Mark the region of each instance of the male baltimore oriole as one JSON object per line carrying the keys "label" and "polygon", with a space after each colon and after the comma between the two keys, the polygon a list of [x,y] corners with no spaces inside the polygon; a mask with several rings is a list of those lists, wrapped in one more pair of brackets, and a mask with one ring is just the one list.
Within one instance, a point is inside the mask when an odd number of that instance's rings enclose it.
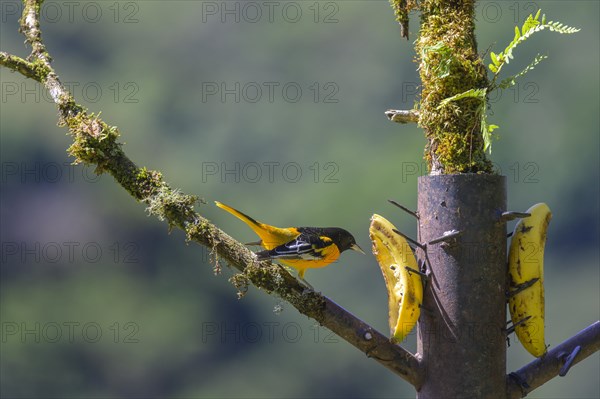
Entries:
{"label": "male baltimore oriole", "polygon": [[324,267],[336,261],[344,250],[352,249],[364,254],[363,250],[357,245],[354,237],[347,231],[341,228],[333,227],[324,228],[314,227],[296,227],[280,228],[261,223],[239,211],[215,200],[218,207],[227,211],[246,223],[261,239],[257,244],[266,249],[256,253],[259,260],[274,259],[285,265],[295,268],[298,272],[298,276],[304,281],[304,275],[307,269]]}

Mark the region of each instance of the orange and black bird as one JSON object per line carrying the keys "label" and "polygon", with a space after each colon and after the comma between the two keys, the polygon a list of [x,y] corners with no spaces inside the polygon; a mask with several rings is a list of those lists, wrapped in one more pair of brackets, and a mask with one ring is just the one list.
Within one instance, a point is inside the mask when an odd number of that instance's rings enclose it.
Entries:
{"label": "orange and black bird", "polygon": [[274,259],[285,265],[290,266],[296,269],[301,280],[305,282],[304,275],[307,269],[320,268],[327,266],[338,259],[341,253],[346,250],[351,249],[364,254],[363,250],[357,245],[354,237],[347,231],[341,228],[333,227],[322,228],[318,227],[296,227],[280,228],[261,223],[239,211],[215,200],[215,204],[245,222],[262,239],[256,243],[266,249],[256,253],[259,260]]}

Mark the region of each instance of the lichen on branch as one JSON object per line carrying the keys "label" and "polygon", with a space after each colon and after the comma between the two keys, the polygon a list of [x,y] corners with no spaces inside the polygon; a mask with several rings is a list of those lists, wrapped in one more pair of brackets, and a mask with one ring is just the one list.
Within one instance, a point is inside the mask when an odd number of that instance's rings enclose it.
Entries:
{"label": "lichen on branch", "polygon": [[416,357],[401,347],[391,343],[389,339],[324,296],[315,292],[307,292],[291,274],[280,266],[269,261],[257,261],[256,256],[244,245],[235,240],[194,210],[199,197],[184,194],[168,185],[164,180],[160,172],[137,166],[123,151],[117,127],[109,125],[96,114],[89,112],[76,103],[72,95],[60,81],[51,64],[51,58],[43,43],[39,21],[39,17],[42,0],[25,0],[20,29],[32,49],[30,56],[26,59],[0,51],[0,65],[41,83],[50,94],[59,111],[59,125],[68,127],[74,143],[67,150],[75,159],[75,163],[95,165],[97,174],[108,173],[137,200],[146,204],[148,212],[167,222],[170,228],[177,227],[185,231],[187,240],[196,242],[209,248],[213,254],[241,272],[231,280],[242,294],[248,282],[287,301],[303,314],[314,319],[319,323],[418,388],[423,376],[423,372]]}

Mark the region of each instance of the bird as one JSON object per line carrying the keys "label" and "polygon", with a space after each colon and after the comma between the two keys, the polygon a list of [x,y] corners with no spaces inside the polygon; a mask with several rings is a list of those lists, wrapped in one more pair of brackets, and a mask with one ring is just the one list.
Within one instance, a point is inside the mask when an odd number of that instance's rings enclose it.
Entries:
{"label": "bird", "polygon": [[365,254],[365,253],[356,242],[355,238],[347,230],[336,227],[294,227],[280,228],[262,223],[235,209],[218,201],[215,201],[216,206],[232,214],[244,222],[260,237],[260,241],[246,244],[247,245],[259,245],[266,249],[256,253],[258,260],[272,259],[297,270],[299,278],[312,289],[311,285],[304,279],[305,272],[309,269],[326,267],[337,260],[342,252],[350,249]]}

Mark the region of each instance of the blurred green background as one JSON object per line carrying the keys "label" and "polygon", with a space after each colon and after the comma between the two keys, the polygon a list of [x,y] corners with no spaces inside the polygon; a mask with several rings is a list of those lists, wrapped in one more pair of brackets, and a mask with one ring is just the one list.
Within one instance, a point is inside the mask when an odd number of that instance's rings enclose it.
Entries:
{"label": "blurred green background", "polygon": [[[45,1],[42,16],[43,35],[62,81],[70,85],[77,100],[121,130],[125,151],[138,164],[162,171],[169,184],[208,200],[197,210],[242,242],[254,240],[253,233],[238,220],[213,206],[212,200],[224,201],[263,221],[278,225],[334,225],[352,231],[363,248],[369,249],[368,226],[372,213],[384,214],[405,232],[415,236],[415,221],[385,202],[389,197],[415,209],[418,176],[427,172],[421,158],[425,140],[420,129],[388,122],[383,113],[387,108],[410,109],[419,87],[412,43],[418,31],[418,15],[411,16],[411,41],[402,40],[387,1],[204,2],[196,1]],[[150,217],[108,176],[95,177],[92,169],[69,165],[67,130],[56,126],[56,109],[40,86],[0,67],[1,191],[1,397],[170,398],[415,397],[411,386],[284,303],[253,288],[240,301],[228,279],[234,273],[224,264],[221,276],[214,276],[208,251],[195,244],[185,245],[183,234]],[[515,51],[515,60],[505,72],[517,72],[539,52],[550,58],[494,101],[489,121],[500,126],[491,157],[499,172],[507,176],[509,208],[522,211],[538,201],[548,202],[554,214],[547,243],[546,272],[547,343],[554,346],[599,318],[599,75],[599,2],[598,1],[480,1],[477,8],[479,51],[501,51],[512,38],[514,26],[539,7],[552,19],[583,28],[573,37],[541,32]],[[382,332],[387,333],[387,297],[374,257],[344,252],[339,264],[306,274],[316,288]],[[533,398],[599,398],[600,358],[597,354],[575,367],[566,378],[556,379],[529,395]],[[0,49],[24,56],[29,52],[18,32],[20,1],[1,1]],[[533,359],[513,337],[509,350],[508,372]],[[405,346],[416,349],[414,331]]]}

